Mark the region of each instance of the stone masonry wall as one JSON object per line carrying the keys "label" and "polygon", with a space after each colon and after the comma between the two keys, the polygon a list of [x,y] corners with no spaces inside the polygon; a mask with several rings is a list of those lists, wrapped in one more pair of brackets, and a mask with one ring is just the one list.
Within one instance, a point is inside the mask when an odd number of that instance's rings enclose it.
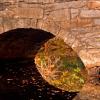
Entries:
{"label": "stone masonry wall", "polygon": [[0,33],[2,33],[9,30],[17,28],[39,28],[50,32],[58,37],[62,38],[67,44],[73,48],[73,50],[77,52],[77,53],[80,57],[85,65],[87,69],[89,74],[91,74],[90,69],[96,66],[100,66],[100,0],[0,0]]}

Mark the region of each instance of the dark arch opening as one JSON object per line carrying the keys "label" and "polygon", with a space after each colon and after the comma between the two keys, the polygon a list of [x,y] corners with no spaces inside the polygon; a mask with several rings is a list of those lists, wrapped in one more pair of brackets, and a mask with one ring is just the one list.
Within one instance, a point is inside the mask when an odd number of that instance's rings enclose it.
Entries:
{"label": "dark arch opening", "polygon": [[0,35],[0,100],[48,100],[71,100],[76,96],[77,92],[72,92],[64,91],[51,85],[46,81],[45,81],[41,75],[38,71],[34,62],[34,58],[36,54],[40,48],[45,42],[54,37],[55,36],[50,33],[39,29],[34,29],[28,28],[30,29],[18,28],[20,29],[16,29],[5,32],[4,33]]}
{"label": "dark arch opening", "polygon": [[28,57],[34,57],[37,52],[44,43],[49,40],[49,39],[54,37],[54,35],[48,32],[38,29],[34,29],[30,28],[26,29],[22,28],[18,28],[18,29],[11,30],[0,35],[0,58],[10,58],[25,57],[23,58]]}

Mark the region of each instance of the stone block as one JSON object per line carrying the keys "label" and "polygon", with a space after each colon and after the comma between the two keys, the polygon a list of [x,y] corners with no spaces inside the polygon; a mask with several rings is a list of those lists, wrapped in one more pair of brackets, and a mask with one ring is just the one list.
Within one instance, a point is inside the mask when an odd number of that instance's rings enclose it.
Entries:
{"label": "stone block", "polygon": [[[29,20],[20,18],[19,20],[18,18],[16,24],[15,22],[15,27],[20,28],[25,28],[27,21],[30,22]],[[28,28],[28,25],[27,26]]]}
{"label": "stone block", "polygon": [[77,27],[75,28],[80,27],[92,27],[93,23],[92,19],[88,18],[81,18],[77,17],[71,20],[71,27],[73,28]]}
{"label": "stone block", "polygon": [[49,12],[61,9],[68,9],[67,3],[54,3],[50,4],[45,4],[44,7],[45,12]]}
{"label": "stone block", "polygon": [[5,3],[0,3],[0,11],[2,11],[6,9],[6,7]]}
{"label": "stone block", "polygon": [[94,19],[94,25],[100,25],[100,19]]}
{"label": "stone block", "polygon": [[77,26],[80,27],[92,27],[93,23],[92,19],[90,18],[91,19],[83,18],[84,19],[78,18],[78,21]]}
{"label": "stone block", "polygon": [[37,28],[37,20],[32,19],[31,18],[30,23],[28,26],[32,28]]}
{"label": "stone block", "polygon": [[43,8],[43,5],[38,3],[25,3],[21,2],[21,4],[20,2],[18,6],[24,8],[28,8],[26,7],[31,8]]}
{"label": "stone block", "polygon": [[35,3],[33,2],[38,3],[38,0],[24,0],[24,2],[31,3]]}
{"label": "stone block", "polygon": [[0,34],[4,33],[3,32],[3,27],[4,26],[0,25]]}
{"label": "stone block", "polygon": [[89,83],[91,82],[86,82],[84,85],[84,86],[80,92],[78,94],[73,100],[99,100],[100,98],[100,87],[97,83],[97,85]]}
{"label": "stone block", "polygon": [[50,11],[62,9],[70,9],[68,8],[76,9],[81,8],[85,6],[86,6],[87,2],[86,4],[86,1],[75,1],[71,2],[62,2],[60,3],[56,2],[58,3],[45,4],[45,6],[44,7],[46,11]]}
{"label": "stone block", "polygon": [[100,32],[100,25],[95,25],[97,26],[93,27],[92,26],[93,32]]}
{"label": "stone block", "polygon": [[[43,20],[43,25],[42,23],[39,25],[43,26],[42,25],[45,27],[48,27],[48,30],[50,28],[54,28],[52,29],[56,31],[57,30],[59,31],[59,29],[61,29],[68,31],[70,30],[70,22],[68,21],[57,21],[47,20]],[[51,25],[50,26],[50,27],[47,26]],[[58,28],[58,29],[57,29],[57,28]]]}
{"label": "stone block", "polygon": [[79,9],[71,9],[71,17],[72,19],[77,17],[79,14]]}
{"label": "stone block", "polygon": [[94,66],[100,66],[100,49],[92,48],[89,49],[85,48],[79,52],[80,57],[83,59],[84,63],[87,67],[88,68],[90,68]]}
{"label": "stone block", "polygon": [[100,9],[100,1],[95,0],[93,1],[89,1],[88,4],[87,4],[89,9]]}
{"label": "stone block", "polygon": [[36,28],[36,24],[37,20],[31,19],[22,18],[18,19],[14,19],[15,25],[13,22],[12,27],[13,28]]}
{"label": "stone block", "polygon": [[20,18],[31,18],[38,19],[43,17],[43,9],[41,8],[29,8],[25,7],[27,8],[19,8],[15,10],[15,14],[17,14],[14,16],[18,16]]}
{"label": "stone block", "polygon": [[21,0],[0,0],[1,3],[9,2],[12,3],[19,2]]}
{"label": "stone block", "polygon": [[80,15],[80,17],[87,18],[100,18],[100,10],[81,10]]}
{"label": "stone block", "polygon": [[[73,9],[77,8],[76,9],[85,7],[87,4],[86,0],[74,0],[71,2],[67,2],[68,4],[66,5],[70,8],[75,8]],[[70,1],[71,1],[72,0],[70,0]]]}
{"label": "stone block", "polygon": [[0,17],[0,35],[3,31],[3,18]]}
{"label": "stone block", "polygon": [[[36,28],[36,24],[37,20],[31,19],[19,18],[21,19],[17,18],[13,19],[9,18],[5,18],[4,17],[3,22],[4,31],[7,31],[12,29],[21,28]],[[0,30],[1,30],[1,29],[0,28]]]}
{"label": "stone block", "polygon": [[13,8],[12,10],[7,9],[3,11],[0,11],[0,17],[9,18],[14,18],[12,17],[17,16],[17,10],[18,12],[17,8]]}
{"label": "stone block", "polygon": [[70,46],[68,42],[69,39],[68,36],[70,34],[67,30],[63,29],[60,29],[58,35],[57,33],[57,37],[58,37],[64,40],[64,42]]}
{"label": "stone block", "polygon": [[10,18],[3,18],[3,23],[4,31],[7,31],[13,29],[14,25],[15,26],[17,22],[18,21]]}
{"label": "stone block", "polygon": [[56,25],[59,23],[57,22],[45,20],[39,20],[37,24],[37,27],[44,30],[52,33],[53,34],[58,34],[58,33],[60,29],[59,25]]}
{"label": "stone block", "polygon": [[70,20],[70,14],[68,9],[59,9],[61,10],[57,10],[50,12],[49,13],[44,15],[44,21],[46,19],[54,21],[65,21]]}
{"label": "stone block", "polygon": [[41,1],[44,3],[54,3],[54,0],[38,0]]}
{"label": "stone block", "polygon": [[54,0],[24,0],[25,2],[30,3],[54,3]]}

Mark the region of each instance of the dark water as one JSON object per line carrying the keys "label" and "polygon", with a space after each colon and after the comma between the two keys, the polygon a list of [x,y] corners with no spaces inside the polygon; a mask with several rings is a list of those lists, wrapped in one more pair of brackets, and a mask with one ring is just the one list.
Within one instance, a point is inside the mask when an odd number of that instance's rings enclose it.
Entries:
{"label": "dark water", "polygon": [[46,81],[45,81],[41,75],[38,71],[33,59],[31,58],[18,58],[14,59],[4,59],[0,60],[0,100],[71,100],[78,94],[75,92],[62,91],[62,90],[55,87],[51,85]]}

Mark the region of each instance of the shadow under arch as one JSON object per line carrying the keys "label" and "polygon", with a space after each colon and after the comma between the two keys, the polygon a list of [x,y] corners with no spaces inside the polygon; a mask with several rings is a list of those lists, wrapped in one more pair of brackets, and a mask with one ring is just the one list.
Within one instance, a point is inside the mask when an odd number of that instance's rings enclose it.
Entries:
{"label": "shadow under arch", "polygon": [[34,58],[36,54],[40,48],[45,42],[54,37],[55,36],[50,33],[39,29],[25,28],[20,28],[12,30],[3,33],[3,34],[0,35],[0,100],[40,100],[62,100],[72,100],[77,94],[77,92],[72,92],[64,91],[55,87],[51,85],[46,81],[45,81],[41,75],[38,71],[34,62]]}

